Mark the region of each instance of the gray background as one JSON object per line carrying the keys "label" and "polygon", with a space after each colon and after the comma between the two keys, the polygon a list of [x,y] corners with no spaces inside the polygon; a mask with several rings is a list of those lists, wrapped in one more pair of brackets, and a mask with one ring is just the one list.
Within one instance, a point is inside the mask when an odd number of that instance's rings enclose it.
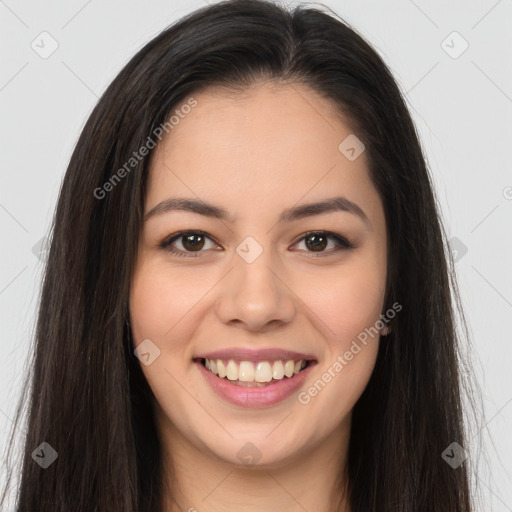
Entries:
{"label": "gray background", "polygon": [[[452,246],[457,252],[456,269],[466,313],[473,338],[476,373],[483,393],[484,415],[475,427],[474,447],[481,441],[487,466],[480,460],[477,479],[483,498],[482,510],[512,511],[512,370],[511,320],[512,316],[512,174],[510,148],[512,141],[512,0],[429,2],[425,0],[359,1],[325,0],[324,4],[338,13],[371,42],[391,68],[407,100],[424,145]],[[47,2],[0,0],[0,139],[0,231],[2,247],[0,255],[0,364],[0,450],[5,450],[33,332],[41,272],[41,241],[48,231],[60,184],[77,137],[100,94],[132,55],[161,30],[186,13],[206,4],[200,1],[52,0]],[[47,57],[54,44],[59,47]]]}

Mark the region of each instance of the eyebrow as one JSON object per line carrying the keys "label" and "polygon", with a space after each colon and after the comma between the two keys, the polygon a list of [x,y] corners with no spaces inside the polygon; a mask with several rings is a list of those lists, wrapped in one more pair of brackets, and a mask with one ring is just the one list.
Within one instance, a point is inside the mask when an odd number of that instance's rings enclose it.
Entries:
{"label": "eyebrow", "polygon": [[[289,208],[283,211],[280,216],[278,223],[290,222],[298,220],[306,217],[339,211],[348,212],[361,218],[370,228],[372,225],[368,217],[362,209],[355,203],[344,197],[334,197],[318,202],[300,205]],[[233,222],[234,218],[224,208],[202,201],[190,198],[170,198],[161,202],[151,209],[144,217],[145,221],[154,216],[176,210],[187,211],[208,217],[226,221]]]}

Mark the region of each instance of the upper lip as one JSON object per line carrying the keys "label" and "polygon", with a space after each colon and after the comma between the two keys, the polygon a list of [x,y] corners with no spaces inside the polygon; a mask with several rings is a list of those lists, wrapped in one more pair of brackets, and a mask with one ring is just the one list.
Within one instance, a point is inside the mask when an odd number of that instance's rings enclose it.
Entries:
{"label": "upper lip", "polygon": [[258,361],[279,360],[292,360],[296,361],[301,360],[317,361],[314,355],[301,353],[293,351],[274,348],[256,350],[244,348],[232,348],[230,349],[224,349],[197,355],[194,359],[213,359],[245,361],[250,361],[254,362]]}

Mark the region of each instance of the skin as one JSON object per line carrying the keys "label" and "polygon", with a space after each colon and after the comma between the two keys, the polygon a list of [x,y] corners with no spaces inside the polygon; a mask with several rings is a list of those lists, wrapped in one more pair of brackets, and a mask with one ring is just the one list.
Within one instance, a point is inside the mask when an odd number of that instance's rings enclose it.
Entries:
{"label": "skin", "polygon": [[[353,131],[335,112],[334,105],[303,85],[261,82],[239,94],[209,88],[193,96],[199,104],[173,128],[154,151],[149,172],[145,214],[161,201],[178,196],[196,198],[225,208],[236,218],[232,223],[181,210],[152,215],[144,224],[130,294],[130,311],[134,346],[149,338],[161,352],[149,366],[140,365],[155,396],[157,425],[166,459],[163,482],[171,487],[171,474],[174,482],[174,499],[168,490],[163,499],[164,511],[216,512],[305,511],[328,512],[330,499],[341,500],[343,510],[349,510],[342,492],[336,489],[336,478],[346,463],[352,408],[365,388],[375,365],[380,336],[374,336],[308,404],[300,404],[296,393],[270,408],[248,408],[234,405],[215,395],[191,359],[199,353],[231,347],[280,348],[314,354],[318,361],[301,390],[308,390],[365,329],[374,325],[383,312],[387,259],[386,223],[381,200],[370,179],[365,151],[352,162],[337,147]],[[342,195],[356,203],[367,215],[370,225],[352,213],[339,211],[312,216],[281,225],[276,223],[283,209]],[[182,237],[173,242],[173,247],[185,252],[185,257],[176,256],[158,245],[172,234],[185,229],[205,231],[209,236],[195,251]],[[336,241],[330,238],[319,254],[305,233],[312,231],[331,231],[348,239],[356,248],[335,251]],[[261,245],[263,253],[249,265],[235,250],[248,235]],[[244,466],[236,454],[249,441],[261,452],[261,458],[255,466]]]}

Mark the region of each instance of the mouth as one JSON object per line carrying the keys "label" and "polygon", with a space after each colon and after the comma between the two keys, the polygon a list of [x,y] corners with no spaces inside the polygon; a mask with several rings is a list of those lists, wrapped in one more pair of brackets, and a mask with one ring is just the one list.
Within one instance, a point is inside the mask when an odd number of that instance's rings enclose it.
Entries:
{"label": "mouth", "polygon": [[294,379],[297,375],[301,374],[318,363],[315,359],[284,359],[260,361],[242,361],[211,358],[195,358],[193,361],[199,364],[211,374],[221,380],[226,381],[233,385],[248,388],[261,388],[271,386],[281,382]]}
{"label": "mouth", "polygon": [[290,400],[300,387],[304,386],[318,363],[316,356],[311,353],[304,353],[281,348],[263,348],[255,349],[242,346],[220,349],[206,353],[196,354],[191,361],[199,371],[199,375],[210,390],[218,397],[237,406],[256,408],[268,407],[276,405],[281,402],[291,404]]}
{"label": "mouth", "polygon": [[306,380],[318,361],[310,359],[294,359],[271,361],[241,361],[217,359],[200,357],[193,360],[201,375],[210,390],[221,399],[237,406],[249,408],[265,408],[275,406],[293,396],[302,386],[306,385]]}

